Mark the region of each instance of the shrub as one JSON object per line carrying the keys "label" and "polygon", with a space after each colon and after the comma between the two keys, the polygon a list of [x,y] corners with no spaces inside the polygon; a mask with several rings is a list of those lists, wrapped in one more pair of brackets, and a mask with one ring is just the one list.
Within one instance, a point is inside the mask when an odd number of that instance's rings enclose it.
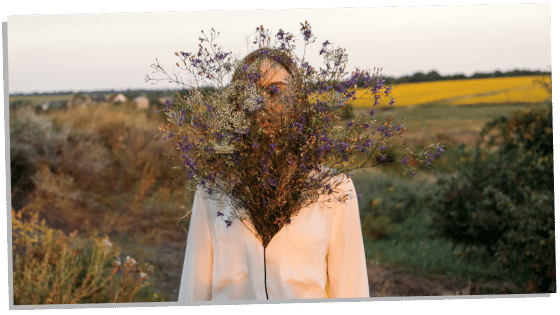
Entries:
{"label": "shrub", "polygon": [[347,104],[347,105],[339,110],[340,112],[340,117],[345,120],[355,118],[353,107],[351,104]]}
{"label": "shrub", "polygon": [[388,236],[391,229],[391,221],[390,217],[383,215],[377,216],[373,213],[370,212],[365,215],[361,223],[362,227],[363,234],[373,239],[382,239]]}
{"label": "shrub", "polygon": [[472,252],[482,253],[495,258],[495,262],[518,283],[524,285],[526,292],[555,292],[554,230],[552,128],[552,117],[550,108],[546,110],[519,111],[512,114],[511,118],[501,117],[490,122],[484,127],[472,157],[472,163],[463,163],[457,175],[449,177],[441,177],[438,181],[438,190],[434,197],[433,209],[439,233],[448,237],[456,245],[460,245]]}
{"label": "shrub", "polygon": [[[110,239],[98,237],[85,241],[76,237],[76,233],[66,236],[63,232],[47,227],[43,219],[40,223],[37,216],[25,219],[22,211],[16,212],[12,209],[12,232],[14,260],[13,265],[14,304],[19,305],[96,303],[111,303],[136,301],[135,297],[141,290],[154,291],[148,285],[148,273],[152,273],[153,267],[146,265],[140,267],[133,258],[127,257],[125,261],[121,266],[119,249],[112,246]],[[153,291],[151,298],[146,301],[155,301]]]}

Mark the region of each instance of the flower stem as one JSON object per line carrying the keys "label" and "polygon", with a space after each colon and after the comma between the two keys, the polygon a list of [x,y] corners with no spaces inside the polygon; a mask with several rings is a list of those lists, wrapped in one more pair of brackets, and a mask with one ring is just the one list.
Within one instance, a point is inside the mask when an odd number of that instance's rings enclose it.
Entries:
{"label": "flower stem", "polygon": [[266,299],[268,300],[267,286],[266,277],[266,246],[263,246],[263,250],[264,266],[264,277],[265,289]]}

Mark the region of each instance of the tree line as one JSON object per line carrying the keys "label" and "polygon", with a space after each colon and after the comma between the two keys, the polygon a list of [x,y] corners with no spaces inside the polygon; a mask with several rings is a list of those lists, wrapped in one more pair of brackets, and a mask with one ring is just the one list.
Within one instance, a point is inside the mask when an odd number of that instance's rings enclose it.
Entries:
{"label": "tree line", "polygon": [[[399,77],[383,76],[387,85],[406,83],[428,82],[433,81],[454,80],[503,77],[529,76],[538,75],[551,75],[551,71],[529,70],[521,70],[517,69],[503,72],[499,70],[492,72],[476,72],[469,76],[463,74],[441,75],[435,69],[426,73],[419,71],[411,75],[406,75]],[[23,93],[11,93],[10,96],[25,96],[56,95],[84,94],[93,95],[122,94],[129,99],[143,95],[149,97],[157,97],[176,93],[178,89],[163,89],[159,90],[149,89],[130,89],[124,90],[106,89],[108,90],[76,91],[70,90],[62,91]],[[207,92],[211,92],[215,90],[212,86],[203,87]],[[363,88],[364,83],[361,78],[356,85]],[[181,95],[189,91],[184,89],[179,91]]]}

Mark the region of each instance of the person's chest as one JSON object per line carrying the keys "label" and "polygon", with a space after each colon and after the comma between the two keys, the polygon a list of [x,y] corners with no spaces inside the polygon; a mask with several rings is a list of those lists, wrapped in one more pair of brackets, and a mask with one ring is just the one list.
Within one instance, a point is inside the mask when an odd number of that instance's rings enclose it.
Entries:
{"label": "person's chest", "polygon": [[318,291],[323,290],[326,282],[326,258],[331,224],[329,208],[316,203],[300,210],[297,215],[291,218],[291,222],[282,227],[265,249],[257,236],[254,228],[249,220],[232,219],[229,227],[225,220],[231,212],[231,207],[209,201],[210,221],[213,240],[213,281],[216,291],[226,287],[236,282],[243,281],[250,283],[255,283],[255,287],[259,287],[263,278],[267,277],[268,287],[289,291],[302,286],[308,287]]}

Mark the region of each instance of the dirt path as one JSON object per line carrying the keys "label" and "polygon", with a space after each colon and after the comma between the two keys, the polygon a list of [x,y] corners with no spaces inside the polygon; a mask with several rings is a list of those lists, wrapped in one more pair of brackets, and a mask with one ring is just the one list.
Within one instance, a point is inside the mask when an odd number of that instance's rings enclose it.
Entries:
{"label": "dirt path", "polygon": [[462,279],[450,276],[421,276],[393,267],[376,264],[371,261],[368,264],[368,271],[370,294],[371,297],[419,296],[439,296],[462,295],[506,294],[519,294],[523,292],[512,283],[495,281],[480,281],[475,283]]}

